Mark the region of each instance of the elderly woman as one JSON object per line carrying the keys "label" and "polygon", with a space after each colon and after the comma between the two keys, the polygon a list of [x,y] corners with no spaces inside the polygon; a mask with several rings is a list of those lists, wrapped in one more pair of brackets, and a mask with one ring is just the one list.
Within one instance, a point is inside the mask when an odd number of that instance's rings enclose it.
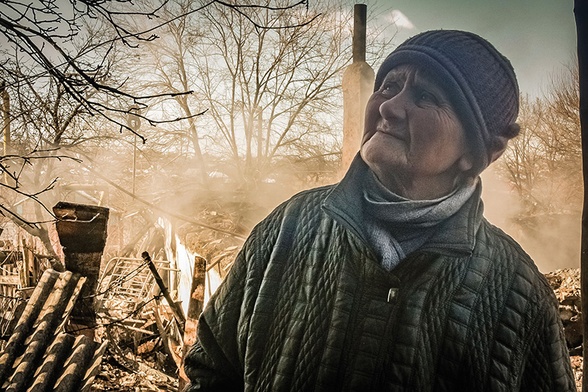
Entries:
{"label": "elderly woman", "polygon": [[554,294],[530,258],[513,239],[484,219],[479,174],[505,150],[508,140],[517,135],[518,87],[510,62],[485,40],[471,32],[449,31],[427,31],[406,41],[387,57],[376,74],[375,89],[366,108],[365,133],[360,151],[341,183],[303,192],[278,207],[252,231],[232,269],[200,318],[197,342],[186,358],[185,369],[191,381],[188,391],[574,391],[575,386]]}

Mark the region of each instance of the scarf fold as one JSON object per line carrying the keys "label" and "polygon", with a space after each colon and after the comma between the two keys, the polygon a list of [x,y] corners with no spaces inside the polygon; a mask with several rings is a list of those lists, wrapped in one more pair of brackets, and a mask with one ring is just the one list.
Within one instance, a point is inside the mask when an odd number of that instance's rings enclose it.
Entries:
{"label": "scarf fold", "polygon": [[[325,207],[335,213],[335,217],[352,227],[368,244],[375,253],[384,268],[391,270],[409,254],[422,247],[433,237],[439,226],[457,213],[472,196],[477,188],[475,184],[458,188],[448,195],[432,200],[410,200],[394,193],[387,189],[358,156],[353,162],[346,176],[337,186],[325,202]],[[460,231],[457,235],[462,235]]]}

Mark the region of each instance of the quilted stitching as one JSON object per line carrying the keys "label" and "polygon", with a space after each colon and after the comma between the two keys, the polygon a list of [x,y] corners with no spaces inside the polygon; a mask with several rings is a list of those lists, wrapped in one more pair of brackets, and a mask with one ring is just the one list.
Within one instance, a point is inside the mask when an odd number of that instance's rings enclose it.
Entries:
{"label": "quilted stitching", "polygon": [[[211,326],[215,341],[200,331],[199,342],[216,366],[231,358],[232,367],[244,374],[246,391],[320,391],[343,390],[366,391],[439,391],[456,390],[509,391],[518,389],[540,391],[573,391],[574,385],[553,293],[529,258],[509,237],[484,221],[478,234],[476,252],[470,257],[454,257],[431,254],[416,255],[390,273],[383,270],[360,240],[321,212],[319,206],[329,188],[301,194],[280,208],[254,230],[227,279],[231,282],[221,287],[203,317]],[[389,287],[400,287],[392,304],[386,301]],[[198,367],[198,354],[193,352],[190,366]],[[216,371],[229,377],[231,372],[221,367]]]}

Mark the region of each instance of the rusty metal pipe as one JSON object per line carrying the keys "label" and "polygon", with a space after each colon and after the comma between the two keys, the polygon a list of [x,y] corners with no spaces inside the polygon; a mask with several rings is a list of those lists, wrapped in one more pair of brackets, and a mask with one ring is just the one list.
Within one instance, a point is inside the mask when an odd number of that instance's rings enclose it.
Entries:
{"label": "rusty metal pipe", "polygon": [[184,335],[184,331],[186,320],[184,315],[181,309],[176,302],[173,301],[169,292],[159,273],[148,252],[144,251],[141,255],[145,262],[147,262],[150,270],[153,275],[158,286],[163,295],[167,301],[177,322],[182,336]]}

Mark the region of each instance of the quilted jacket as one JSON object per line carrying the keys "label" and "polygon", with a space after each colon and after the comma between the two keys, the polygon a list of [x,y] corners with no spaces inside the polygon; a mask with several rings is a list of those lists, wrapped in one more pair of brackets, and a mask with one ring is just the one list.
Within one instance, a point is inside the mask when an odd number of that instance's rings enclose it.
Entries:
{"label": "quilted jacket", "polygon": [[382,268],[360,235],[334,218],[322,205],[334,187],[330,186],[300,193],[275,210],[253,230],[229,273],[200,318],[197,342],[186,357],[185,370],[191,381],[187,391],[575,391],[575,386],[554,293],[526,253],[510,237],[482,218],[482,205],[478,198],[463,211],[470,223],[465,243],[451,243],[442,248],[433,244],[411,255],[390,272]]}

